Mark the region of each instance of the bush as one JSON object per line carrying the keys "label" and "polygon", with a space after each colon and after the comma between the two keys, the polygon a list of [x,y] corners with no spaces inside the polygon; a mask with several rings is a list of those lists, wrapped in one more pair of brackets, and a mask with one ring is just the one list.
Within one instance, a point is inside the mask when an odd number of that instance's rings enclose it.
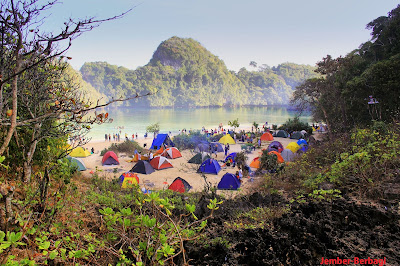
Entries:
{"label": "bush", "polygon": [[136,149],[138,152],[142,152],[143,150],[143,148],[135,141],[126,140],[122,143],[117,144],[115,143],[114,143],[109,147],[102,150],[100,154],[102,156],[108,151],[113,151],[117,153],[125,153],[128,155],[132,155]]}
{"label": "bush", "polygon": [[173,140],[174,143],[177,148],[182,150],[185,149],[194,149],[198,143],[203,142],[208,142],[206,136],[198,131],[196,131],[187,135],[185,134],[181,134],[174,137]]}
{"label": "bush", "polygon": [[280,131],[281,129],[289,132],[293,131],[297,131],[306,130],[309,135],[313,134],[312,133],[312,128],[309,124],[305,122],[301,122],[297,116],[292,119],[289,118],[283,125],[279,127]]}

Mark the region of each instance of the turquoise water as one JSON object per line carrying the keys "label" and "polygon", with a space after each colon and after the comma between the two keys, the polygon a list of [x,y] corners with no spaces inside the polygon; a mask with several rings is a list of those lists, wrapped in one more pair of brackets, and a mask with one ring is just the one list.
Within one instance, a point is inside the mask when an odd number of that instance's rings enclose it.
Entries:
{"label": "turquoise water", "polygon": [[[170,132],[175,133],[182,129],[191,130],[199,130],[204,126],[206,129],[217,128],[221,122],[224,127],[228,127],[228,122],[237,118],[241,127],[250,127],[255,120],[261,127],[266,121],[269,125],[276,124],[278,125],[283,123],[289,118],[293,118],[297,112],[283,107],[222,107],[220,108],[161,109],[145,108],[109,108],[104,111],[109,113],[109,117],[112,119],[112,123],[107,123],[100,125],[94,125],[88,136],[95,140],[104,140],[104,134],[112,134],[121,131],[121,138],[124,138],[126,132],[130,138],[133,133],[137,133],[139,138],[143,138],[146,131],[146,127],[157,122],[160,124],[160,133],[166,133]],[[311,122],[311,115],[300,116],[300,120],[306,122]]]}

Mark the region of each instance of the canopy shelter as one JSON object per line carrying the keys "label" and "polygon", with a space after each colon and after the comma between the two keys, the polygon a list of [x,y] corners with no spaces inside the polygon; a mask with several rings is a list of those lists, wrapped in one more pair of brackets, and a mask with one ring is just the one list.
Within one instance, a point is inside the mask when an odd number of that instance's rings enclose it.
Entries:
{"label": "canopy shelter", "polygon": [[277,156],[277,162],[280,163],[284,163],[284,159],[282,158],[281,154],[276,151],[272,151],[267,154],[271,155],[273,154]]}
{"label": "canopy shelter", "polygon": [[256,169],[260,168],[260,159],[259,157],[255,157],[250,164],[250,167],[253,168],[258,168]]}
{"label": "canopy shelter", "polygon": [[161,156],[156,156],[158,157],[154,157],[150,162],[150,164],[154,169],[159,170],[170,168],[174,167],[173,166],[169,160],[165,157]]}
{"label": "canopy shelter", "polygon": [[293,160],[295,156],[295,154],[289,149],[284,149],[281,154],[282,158],[287,162],[289,162],[293,161]]}
{"label": "canopy shelter", "polygon": [[273,136],[268,132],[266,132],[260,137],[261,141],[271,141],[273,140]]}
{"label": "canopy shelter", "polygon": [[286,148],[287,149],[291,150],[294,154],[295,153],[300,149],[300,147],[296,142],[292,142],[288,144]]}
{"label": "canopy shelter", "polygon": [[102,161],[102,165],[118,165],[120,164],[117,156],[113,151],[107,151],[103,156]]}
{"label": "canopy shelter", "polygon": [[225,162],[230,158],[231,158],[233,163],[234,162],[235,162],[236,157],[237,153],[235,152],[230,154],[225,158],[224,162],[225,160]]}
{"label": "canopy shelter", "polygon": [[127,173],[123,173],[119,178],[119,183],[121,186],[121,188],[131,188],[135,185],[138,185],[139,183],[139,178],[135,173],[129,172],[125,172]]}
{"label": "canopy shelter", "polygon": [[188,162],[189,163],[200,164],[207,159],[211,157],[206,153],[204,152],[201,153],[198,153],[191,158]]}
{"label": "canopy shelter", "polygon": [[91,155],[90,151],[87,150],[82,147],[77,147],[75,148],[71,151],[69,155],[72,157],[87,157]]}
{"label": "canopy shelter", "polygon": [[231,134],[227,134],[223,136],[223,138],[222,136],[218,142],[224,144],[224,145],[229,144],[236,144],[234,140],[230,135]]}
{"label": "canopy shelter", "polygon": [[187,192],[191,189],[192,189],[192,186],[185,180],[183,178],[177,177],[171,184],[168,188],[169,189],[178,192],[182,193]]}
{"label": "canopy shelter", "polygon": [[201,164],[198,170],[198,172],[202,173],[215,174],[217,175],[221,169],[221,167],[217,161],[218,160],[211,159],[207,159]]}
{"label": "canopy shelter", "polygon": [[155,149],[155,150],[159,149],[164,146],[170,146],[168,147],[175,146],[171,139],[170,138],[168,134],[158,134],[156,138],[153,141],[150,149]]}
{"label": "canopy shelter", "polygon": [[282,152],[284,148],[282,144],[278,141],[274,141],[270,143],[267,149],[268,152],[273,151]]}
{"label": "canopy shelter", "polygon": [[278,137],[287,138],[289,136],[288,132],[287,132],[284,130],[278,130],[280,131],[275,132],[273,136]]}
{"label": "canopy shelter", "polygon": [[213,150],[217,150],[215,151],[218,152],[224,152],[224,148],[222,147],[221,143],[216,142],[212,142],[213,143],[210,143],[212,149],[214,149],[210,151],[209,150],[207,151],[212,152]]}
{"label": "canopy shelter", "polygon": [[290,139],[302,139],[304,138],[304,134],[299,131],[297,131],[293,132],[290,136]]}
{"label": "canopy shelter", "polygon": [[165,149],[163,153],[161,154],[165,157],[169,157],[167,158],[173,159],[177,158],[182,157],[181,153],[180,152],[177,148],[173,147],[168,147],[170,148]]}
{"label": "canopy shelter", "polygon": [[155,171],[153,167],[151,166],[149,162],[141,160],[137,162],[130,171],[131,172],[146,174],[150,174],[154,172]]}
{"label": "canopy shelter", "polygon": [[300,139],[296,142],[299,146],[308,145],[307,141],[304,139]]}
{"label": "canopy shelter", "polygon": [[236,190],[240,187],[241,183],[240,181],[234,174],[230,173],[225,173],[227,174],[224,174],[217,186],[218,189],[223,190]]}
{"label": "canopy shelter", "polygon": [[83,171],[87,170],[87,169],[83,161],[79,158],[74,158],[70,156],[67,156],[67,158],[71,163],[73,165],[77,166],[77,167],[79,171]]}

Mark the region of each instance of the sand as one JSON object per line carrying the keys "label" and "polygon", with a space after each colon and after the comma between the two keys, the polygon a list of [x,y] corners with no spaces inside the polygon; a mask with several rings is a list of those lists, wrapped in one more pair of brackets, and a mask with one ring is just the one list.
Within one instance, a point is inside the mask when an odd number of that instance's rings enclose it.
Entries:
{"label": "sand", "polygon": [[[193,188],[190,192],[198,192],[203,190],[206,183],[203,177],[196,172],[200,165],[196,164],[186,163],[195,153],[189,150],[181,150],[182,158],[169,159],[174,167],[162,170],[158,170],[148,175],[142,174],[138,174],[140,187],[144,187],[151,190],[160,190],[167,189],[176,177],[180,177],[186,180]],[[116,142],[92,141],[84,146],[88,149],[94,148],[95,153],[90,156],[85,158],[81,158],[85,164],[88,170],[80,172],[87,177],[92,177],[95,170],[100,171],[99,175],[104,176],[110,180],[118,177],[123,173],[128,171],[134,166],[135,162],[128,162],[131,158],[124,154],[118,154],[120,165],[116,166],[102,166],[100,152],[105,148]],[[238,167],[223,167],[218,175],[206,174],[207,180],[212,186],[216,186],[225,173],[236,173]],[[232,192],[219,192],[234,194],[243,192],[253,187],[253,179],[244,176],[240,190]],[[261,154],[261,149],[257,149],[248,155],[248,163]],[[230,146],[229,153],[236,152],[240,152],[242,143],[238,143]],[[280,141],[285,148],[288,143],[295,141],[294,139],[280,138],[275,137],[274,140]],[[142,139],[135,139],[142,146],[146,143],[149,148],[153,140],[152,138]],[[226,157],[223,152],[217,154],[217,160],[222,160]],[[270,142],[262,142],[262,149],[267,148]]]}

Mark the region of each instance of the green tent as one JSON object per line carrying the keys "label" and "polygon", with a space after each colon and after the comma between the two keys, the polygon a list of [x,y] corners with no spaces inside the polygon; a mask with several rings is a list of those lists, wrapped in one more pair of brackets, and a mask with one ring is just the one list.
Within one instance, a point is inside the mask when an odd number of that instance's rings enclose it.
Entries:
{"label": "green tent", "polygon": [[200,164],[207,159],[211,157],[207,154],[205,153],[198,153],[192,157],[188,162],[189,163]]}
{"label": "green tent", "polygon": [[273,136],[275,137],[279,137],[286,138],[289,136],[288,132],[287,132],[284,130],[280,130],[276,132],[275,132]]}
{"label": "green tent", "polygon": [[84,163],[81,159],[68,156],[67,157],[67,158],[71,163],[72,164],[77,166],[79,171],[83,171],[87,170],[87,169]]}

